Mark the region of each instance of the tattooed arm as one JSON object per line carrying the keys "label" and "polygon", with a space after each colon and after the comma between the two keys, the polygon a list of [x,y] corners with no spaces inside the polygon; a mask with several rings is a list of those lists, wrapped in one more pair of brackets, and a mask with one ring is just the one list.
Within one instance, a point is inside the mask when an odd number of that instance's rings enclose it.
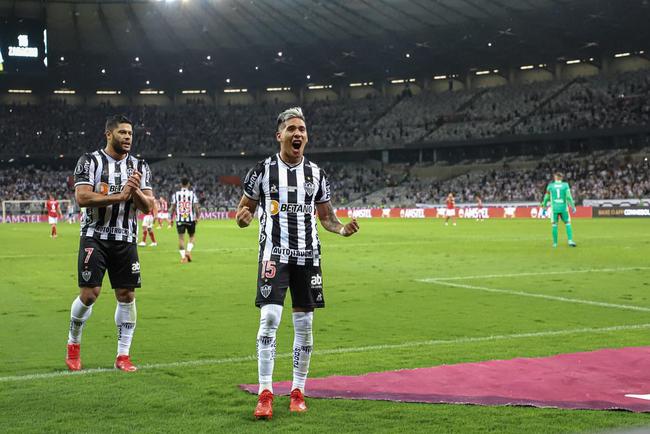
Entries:
{"label": "tattooed arm", "polygon": [[348,237],[359,231],[359,227],[357,221],[353,217],[352,221],[344,225],[338,219],[332,206],[330,201],[316,204],[318,215],[322,226],[329,232],[337,233],[343,236]]}

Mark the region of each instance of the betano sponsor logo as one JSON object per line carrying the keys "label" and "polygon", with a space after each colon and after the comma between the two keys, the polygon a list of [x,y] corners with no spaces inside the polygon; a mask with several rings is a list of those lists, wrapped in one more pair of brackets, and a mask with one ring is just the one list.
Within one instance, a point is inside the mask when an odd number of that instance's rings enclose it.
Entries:
{"label": "betano sponsor logo", "polygon": [[314,214],[314,208],[313,204],[295,203],[280,203],[277,201],[273,200],[270,202],[271,210],[271,215],[276,215],[280,212],[289,213],[295,213]]}

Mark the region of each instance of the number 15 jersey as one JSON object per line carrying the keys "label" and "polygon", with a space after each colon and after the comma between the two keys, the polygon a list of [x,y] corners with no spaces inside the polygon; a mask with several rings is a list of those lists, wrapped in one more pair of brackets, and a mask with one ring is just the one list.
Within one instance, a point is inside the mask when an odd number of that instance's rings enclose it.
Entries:
{"label": "number 15 jersey", "polygon": [[320,265],[321,252],[316,223],[316,204],[329,202],[330,198],[330,186],[324,171],[304,157],[301,163],[291,167],[276,154],[260,162],[249,171],[244,181],[244,194],[250,199],[259,201],[258,212],[260,225],[259,232],[259,261],[276,261],[282,263],[302,265]]}

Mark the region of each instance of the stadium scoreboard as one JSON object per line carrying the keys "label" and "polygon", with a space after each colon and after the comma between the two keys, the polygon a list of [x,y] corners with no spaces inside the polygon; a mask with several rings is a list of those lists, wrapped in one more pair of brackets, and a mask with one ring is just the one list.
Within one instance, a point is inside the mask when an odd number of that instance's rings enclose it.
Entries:
{"label": "stadium scoreboard", "polygon": [[0,18],[0,75],[38,75],[47,73],[47,30],[44,22],[40,20],[12,18]]}

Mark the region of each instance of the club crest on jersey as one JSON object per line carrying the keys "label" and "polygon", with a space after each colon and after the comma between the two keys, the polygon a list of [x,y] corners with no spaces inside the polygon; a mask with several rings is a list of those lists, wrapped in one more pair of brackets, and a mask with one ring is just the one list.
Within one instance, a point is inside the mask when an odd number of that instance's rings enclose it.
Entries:
{"label": "club crest on jersey", "polygon": [[92,274],[92,272],[88,270],[86,270],[81,273],[82,275],[83,280],[87,282],[89,281]]}
{"label": "club crest on jersey", "polygon": [[307,196],[313,196],[315,189],[315,185],[311,182],[305,182],[304,186],[305,192]]}
{"label": "club crest on jersey", "polygon": [[267,285],[263,285],[260,287],[260,291],[261,295],[265,298],[268,298],[272,290],[272,285],[266,284]]}
{"label": "club crest on jersey", "polygon": [[127,171],[127,176],[130,177],[133,175],[134,171],[134,169],[130,167],[128,167],[126,173]]}
{"label": "club crest on jersey", "polygon": [[271,185],[270,189],[270,193],[278,193],[278,188],[275,184]]}

